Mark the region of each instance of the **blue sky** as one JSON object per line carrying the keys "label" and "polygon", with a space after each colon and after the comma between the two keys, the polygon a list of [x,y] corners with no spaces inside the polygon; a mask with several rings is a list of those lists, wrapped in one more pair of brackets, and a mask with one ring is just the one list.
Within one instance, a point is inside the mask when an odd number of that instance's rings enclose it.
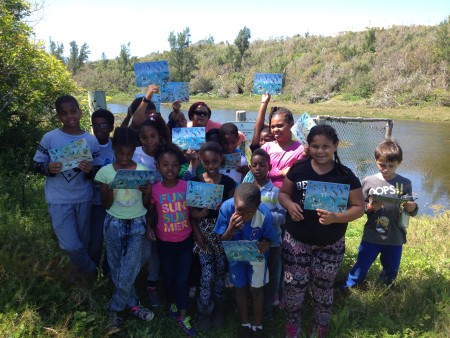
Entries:
{"label": "blue sky", "polygon": [[44,8],[33,15],[30,22],[34,29],[36,39],[41,40],[48,44],[49,38],[64,44],[67,55],[70,41],[75,40],[80,45],[87,41],[91,53],[89,59],[94,60],[100,59],[103,51],[109,59],[116,57],[120,50],[120,45],[130,43],[131,55],[141,57],[153,52],[170,49],[167,39],[171,31],[180,32],[186,27],[190,28],[192,43],[212,35],[215,42],[228,41],[232,43],[240,30],[245,26],[251,29],[252,40],[291,36],[308,32],[314,35],[335,35],[343,31],[361,31],[368,27],[388,27],[394,25],[435,25],[443,21],[450,13],[450,0],[375,0],[369,1],[363,0],[317,1],[293,0],[258,1],[250,0],[229,0],[225,2],[198,0],[181,0],[154,2],[146,0],[78,0],[74,1],[60,0],[44,0]]}

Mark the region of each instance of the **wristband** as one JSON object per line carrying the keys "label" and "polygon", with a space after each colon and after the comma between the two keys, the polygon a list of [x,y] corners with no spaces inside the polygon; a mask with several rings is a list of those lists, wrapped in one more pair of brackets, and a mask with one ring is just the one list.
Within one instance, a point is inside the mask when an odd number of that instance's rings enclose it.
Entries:
{"label": "wristband", "polygon": [[142,100],[142,101],[146,103],[150,103],[152,101],[148,99],[144,96]]}

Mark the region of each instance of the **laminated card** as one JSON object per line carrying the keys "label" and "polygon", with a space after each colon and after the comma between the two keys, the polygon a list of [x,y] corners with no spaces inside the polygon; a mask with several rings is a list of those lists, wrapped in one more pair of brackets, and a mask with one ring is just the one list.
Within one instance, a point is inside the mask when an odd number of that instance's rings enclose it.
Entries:
{"label": "laminated card", "polygon": [[260,262],[264,260],[264,255],[259,252],[257,246],[256,241],[242,240],[238,240],[236,241],[222,241],[222,242],[228,261],[232,262],[235,261]]}
{"label": "laminated card", "polygon": [[222,185],[200,182],[192,181],[188,181],[187,191],[186,196],[186,205],[188,206],[202,208],[213,209],[217,209],[217,206],[222,202],[224,186]]}
{"label": "laminated card", "polygon": [[146,185],[148,181],[153,184],[162,179],[159,173],[156,173],[149,170],[139,170],[119,169],[116,174],[113,180],[109,186],[112,189],[136,189],[137,187]]}
{"label": "laminated card", "polygon": [[271,95],[278,95],[282,94],[282,74],[262,73],[254,73],[254,94],[265,94],[267,91]]}
{"label": "laminated card", "polygon": [[136,80],[136,87],[145,87],[151,84],[154,84],[162,86],[169,82],[169,73],[168,62],[166,59],[165,61],[161,61],[138,63],[134,63],[134,69]]}
{"label": "laminated card", "polygon": [[93,161],[93,158],[87,143],[84,138],[79,140],[71,142],[63,146],[57,148],[49,149],[49,155],[52,162],[61,162],[62,166],[61,171],[65,171],[77,167],[79,163],[83,160],[89,161]]}
{"label": "laminated card", "polygon": [[304,205],[304,209],[310,210],[323,209],[332,212],[337,212],[344,213],[347,209],[348,200],[350,188],[350,185],[346,184],[331,183],[309,180],[307,184]]}
{"label": "laminated card", "polygon": [[307,146],[307,142],[306,140],[309,133],[312,127],[316,125],[315,121],[305,112],[295,123],[291,129],[292,133],[295,137],[303,146]]}
{"label": "laminated card", "polygon": [[223,155],[224,161],[224,163],[220,167],[226,170],[235,170],[241,166],[241,153],[239,152],[234,152],[236,153],[225,154]]}
{"label": "laminated card", "polygon": [[173,102],[177,101],[184,102],[188,102],[190,93],[189,90],[189,82],[169,82],[161,87],[160,93],[162,102]]}
{"label": "laminated card", "polygon": [[205,142],[205,127],[193,127],[189,128],[172,128],[172,142],[178,146],[183,150],[189,150],[187,149],[196,150],[200,150],[201,144]]}

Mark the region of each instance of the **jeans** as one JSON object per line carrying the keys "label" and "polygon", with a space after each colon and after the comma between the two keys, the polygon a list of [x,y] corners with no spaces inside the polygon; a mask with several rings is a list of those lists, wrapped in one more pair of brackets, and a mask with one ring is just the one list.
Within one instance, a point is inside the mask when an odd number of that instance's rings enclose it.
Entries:
{"label": "jeans", "polygon": [[160,265],[158,252],[157,247],[155,241],[151,241],[145,238],[143,243],[142,258],[142,267],[148,262],[148,273],[147,280],[156,282],[158,280]]}
{"label": "jeans", "polygon": [[193,240],[191,236],[180,242],[169,242],[157,240],[157,246],[160,259],[160,263],[163,275],[165,292],[168,303],[175,303],[179,311],[185,309],[187,309],[189,300],[189,275],[191,267],[193,251]]}
{"label": "jeans", "polygon": [[91,201],[87,202],[70,204],[48,204],[48,210],[51,220],[53,229],[57,237],[60,248],[68,253],[72,263],[78,267],[79,272],[84,273],[90,273],[95,271],[95,264],[89,256],[88,251],[90,228],[90,219]]}
{"label": "jeans", "polygon": [[349,273],[347,278],[346,285],[347,287],[351,287],[359,285],[364,281],[371,266],[380,253],[380,261],[383,268],[379,278],[388,285],[394,281],[398,274],[402,252],[402,245],[385,245],[375,244],[364,241],[362,241],[359,248],[357,261]]}
{"label": "jeans", "polygon": [[123,310],[127,307],[132,307],[138,304],[138,300],[134,288],[134,283],[141,267],[142,244],[145,236],[145,215],[131,220],[119,219],[107,214],[104,226],[104,236],[106,244],[107,256],[111,274],[111,278],[115,287],[109,306],[109,311],[118,312]]}

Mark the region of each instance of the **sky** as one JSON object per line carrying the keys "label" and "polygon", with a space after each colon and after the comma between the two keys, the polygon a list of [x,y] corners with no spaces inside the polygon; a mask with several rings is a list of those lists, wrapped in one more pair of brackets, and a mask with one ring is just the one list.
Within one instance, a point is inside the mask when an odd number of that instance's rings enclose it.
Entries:
{"label": "sky", "polygon": [[100,60],[103,52],[109,60],[119,55],[121,45],[130,42],[130,51],[132,56],[142,57],[151,53],[170,49],[168,38],[170,32],[179,33],[189,26],[192,44],[211,35],[216,43],[225,42],[233,43],[240,30],[245,26],[251,30],[251,41],[260,39],[264,40],[282,37],[289,37],[299,34],[333,36],[345,31],[362,31],[369,27],[389,27],[393,25],[437,25],[450,15],[450,0],[444,0],[308,0],[277,0],[273,1],[235,0],[220,1],[208,0],[170,0],[154,2],[147,0],[36,0],[43,3],[42,9],[35,12],[28,22],[34,29],[36,39],[48,44],[49,39],[64,44],[66,57],[69,51],[69,42],[75,40],[79,46],[86,42],[90,49],[89,61]]}

